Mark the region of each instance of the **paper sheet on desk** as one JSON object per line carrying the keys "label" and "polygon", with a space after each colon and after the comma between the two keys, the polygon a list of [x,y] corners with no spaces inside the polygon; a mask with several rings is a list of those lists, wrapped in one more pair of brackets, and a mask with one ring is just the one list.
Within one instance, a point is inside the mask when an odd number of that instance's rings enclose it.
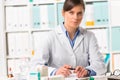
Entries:
{"label": "paper sheet on desk", "polygon": [[66,78],[64,79],[67,80],[89,80],[89,78],[88,77],[82,78],[77,78],[76,74],[72,74]]}

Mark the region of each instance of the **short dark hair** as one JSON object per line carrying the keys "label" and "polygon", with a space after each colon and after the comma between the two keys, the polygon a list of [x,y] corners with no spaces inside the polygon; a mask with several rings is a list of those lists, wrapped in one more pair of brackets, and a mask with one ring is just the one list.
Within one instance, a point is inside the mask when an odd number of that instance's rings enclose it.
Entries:
{"label": "short dark hair", "polygon": [[70,10],[74,7],[78,5],[82,5],[84,10],[85,10],[85,5],[83,0],[65,0],[63,8],[64,11],[69,11]]}

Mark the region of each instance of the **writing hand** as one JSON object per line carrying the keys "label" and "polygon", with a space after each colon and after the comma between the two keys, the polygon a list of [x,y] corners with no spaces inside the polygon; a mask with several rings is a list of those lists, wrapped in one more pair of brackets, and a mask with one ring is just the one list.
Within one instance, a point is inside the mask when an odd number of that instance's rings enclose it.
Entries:
{"label": "writing hand", "polygon": [[56,71],[56,75],[63,75],[65,77],[69,76],[71,74],[70,70],[71,66],[69,65],[65,65],[61,67]]}
{"label": "writing hand", "polygon": [[89,76],[88,75],[88,70],[87,70],[83,67],[81,66],[77,66],[74,71],[77,75],[78,78],[83,77]]}

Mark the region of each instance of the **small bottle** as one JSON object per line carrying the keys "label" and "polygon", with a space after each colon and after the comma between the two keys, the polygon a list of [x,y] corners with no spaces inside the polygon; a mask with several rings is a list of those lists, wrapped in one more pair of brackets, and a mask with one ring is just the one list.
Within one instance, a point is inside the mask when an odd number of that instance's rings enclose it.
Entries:
{"label": "small bottle", "polygon": [[14,77],[12,71],[11,66],[8,70],[8,78],[13,78]]}
{"label": "small bottle", "polygon": [[89,80],[94,80],[94,77],[90,76]]}

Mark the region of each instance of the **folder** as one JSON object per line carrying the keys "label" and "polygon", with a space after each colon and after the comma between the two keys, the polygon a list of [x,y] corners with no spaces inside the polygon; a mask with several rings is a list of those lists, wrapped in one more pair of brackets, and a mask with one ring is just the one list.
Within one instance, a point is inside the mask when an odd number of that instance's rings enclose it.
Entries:
{"label": "folder", "polygon": [[57,18],[58,24],[63,24],[61,23],[65,20],[64,19],[62,15],[63,3],[58,3],[57,6]]}
{"label": "folder", "polygon": [[32,10],[33,8],[32,12],[33,12],[32,16],[33,14],[32,18],[33,16],[32,20],[33,18],[32,22],[33,20],[33,28],[39,28],[40,30],[40,24],[41,26],[40,19],[40,14],[41,16],[40,11],[40,7],[38,6],[33,6]]}
{"label": "folder", "polygon": [[113,27],[111,31],[112,31],[112,35],[111,33],[112,39],[112,51],[120,51],[120,26],[116,27]]}
{"label": "folder", "polygon": [[47,16],[48,14],[48,19],[49,23],[47,24],[49,24],[49,28],[55,28],[55,17],[56,19],[55,14],[55,8],[53,7],[56,7],[52,4],[48,5],[48,12]]}
{"label": "folder", "polygon": [[19,29],[24,30],[30,28],[30,14],[29,7],[24,6],[22,7],[18,7],[18,21],[19,27],[18,25]]}
{"label": "folder", "polygon": [[16,33],[16,54],[13,54],[19,57],[29,57],[31,54],[30,48],[31,50],[30,43],[29,34],[27,33]]}
{"label": "folder", "polygon": [[101,17],[102,23],[100,24],[104,25],[108,25],[108,16],[109,18],[108,14],[109,16],[108,11],[108,2],[100,2],[101,4],[101,8],[102,12],[101,13]]}
{"label": "folder", "polygon": [[36,52],[35,53],[40,51],[41,49],[40,48],[42,47],[40,47],[43,43],[43,41],[48,37],[45,35],[48,35],[48,32],[34,32],[33,35],[33,48],[35,49],[32,49]]}
{"label": "folder", "polygon": [[9,33],[7,36],[7,40],[8,46],[7,44],[8,48],[8,55],[10,56],[14,56],[16,53],[16,34],[12,33]]}
{"label": "folder", "polygon": [[95,2],[93,3],[94,9],[94,13],[95,25],[96,26],[102,25],[102,19],[101,21],[102,13],[102,8],[101,10],[102,7],[101,2]]}
{"label": "folder", "polygon": [[6,7],[6,30],[14,30],[17,25],[16,24],[17,18],[18,18],[15,13],[16,12],[17,14],[16,8],[14,7]]}
{"label": "folder", "polygon": [[92,26],[93,28],[94,24],[94,11],[93,4],[87,4],[86,7],[86,17],[85,15],[86,21],[86,26]]}
{"label": "folder", "polygon": [[17,6],[13,7],[6,7],[6,29],[9,30],[24,30],[29,28],[30,26],[30,15],[29,8],[25,6],[26,7],[20,7]]}
{"label": "folder", "polygon": [[120,26],[120,18],[119,13],[120,15],[120,9],[119,11],[120,7],[119,3],[120,5],[120,0],[110,0],[110,4],[111,2],[110,7],[110,17],[111,23],[109,24],[113,27],[116,26],[114,27],[119,26]]}
{"label": "folder", "polygon": [[49,24],[48,19],[48,5],[41,5],[40,8],[40,15],[41,13],[40,18],[41,28],[46,29],[44,28],[48,28],[48,22]]}

